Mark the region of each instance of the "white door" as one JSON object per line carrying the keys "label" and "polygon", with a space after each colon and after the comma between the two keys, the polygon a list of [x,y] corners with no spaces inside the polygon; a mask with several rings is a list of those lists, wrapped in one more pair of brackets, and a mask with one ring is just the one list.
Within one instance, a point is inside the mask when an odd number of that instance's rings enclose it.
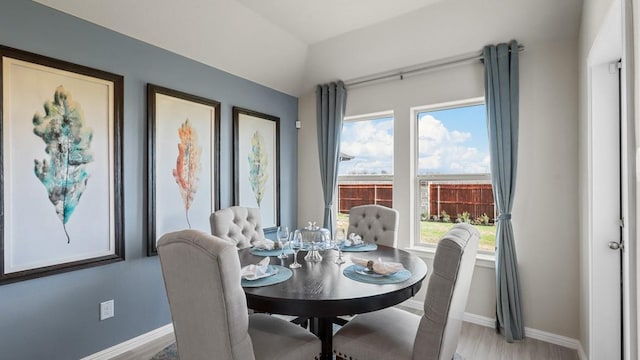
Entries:
{"label": "white door", "polygon": [[[588,94],[589,113],[588,154],[588,220],[587,249],[588,253],[587,276],[588,344],[586,348],[588,359],[638,359],[637,292],[637,234],[638,230],[637,193],[638,170],[636,156],[637,131],[638,123],[635,118],[634,69],[638,68],[634,63],[633,51],[632,0],[613,0],[608,13],[589,53],[587,70],[589,75]],[[622,59],[620,67],[616,66],[618,59]]]}
{"label": "white door", "polygon": [[611,249],[622,242],[622,219],[625,215],[623,211],[621,196],[628,182],[623,180],[622,172],[629,170],[621,165],[621,152],[627,152],[621,146],[621,136],[626,136],[621,129],[621,93],[619,61],[623,56],[622,19],[622,0],[614,0],[608,13],[589,53],[588,62],[589,131],[588,136],[588,196],[589,200],[588,213],[588,237],[587,241],[588,261],[588,338],[587,355],[589,359],[622,359],[623,350],[622,261],[622,249]]}
{"label": "white door", "polygon": [[613,247],[621,242],[621,200],[620,129],[619,76],[617,62],[590,66],[591,84],[590,172],[590,182],[589,187],[591,203],[589,220],[591,229],[589,245],[590,275],[590,285],[589,314],[590,320],[589,359],[621,359],[622,314],[621,299],[621,251],[610,249],[609,244]]}

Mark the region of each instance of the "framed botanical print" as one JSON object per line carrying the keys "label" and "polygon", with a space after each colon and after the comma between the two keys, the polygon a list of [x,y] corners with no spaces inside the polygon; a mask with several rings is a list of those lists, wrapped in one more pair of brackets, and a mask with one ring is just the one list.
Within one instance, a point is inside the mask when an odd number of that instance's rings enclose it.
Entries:
{"label": "framed botanical print", "polygon": [[234,201],[236,205],[248,207],[259,208],[261,213],[263,229],[267,232],[275,230],[280,221],[279,200],[279,174],[280,170],[279,163],[279,127],[280,119],[277,117],[238,107],[233,107],[234,158]]}
{"label": "framed botanical print", "polygon": [[155,85],[148,83],[147,90],[148,124],[148,213],[147,252],[149,256],[157,254],[156,242],[164,233],[185,229],[197,229],[210,232],[209,215],[220,207],[219,190],[219,174],[220,102]]}
{"label": "framed botanical print", "polygon": [[2,84],[1,95],[1,189],[0,284],[124,260],[122,154],[123,76],[11,48],[0,46],[1,65],[0,76]]}

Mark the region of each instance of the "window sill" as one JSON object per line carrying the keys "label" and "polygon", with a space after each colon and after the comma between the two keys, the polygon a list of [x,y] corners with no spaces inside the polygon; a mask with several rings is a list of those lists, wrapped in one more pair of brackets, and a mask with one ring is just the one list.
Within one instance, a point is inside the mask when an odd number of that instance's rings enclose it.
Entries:
{"label": "window sill", "polygon": [[[475,266],[485,268],[495,269],[495,256],[492,254],[478,253],[476,256],[476,262]],[[410,247],[404,249],[415,254],[420,257],[432,260],[435,254],[435,247],[433,248],[421,246],[416,246]]]}

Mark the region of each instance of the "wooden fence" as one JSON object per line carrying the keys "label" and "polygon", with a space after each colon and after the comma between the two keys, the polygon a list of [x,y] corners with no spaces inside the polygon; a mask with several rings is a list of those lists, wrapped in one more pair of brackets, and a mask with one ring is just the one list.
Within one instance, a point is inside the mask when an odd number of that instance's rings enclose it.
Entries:
{"label": "wooden fence", "polygon": [[456,219],[458,214],[469,211],[471,219],[477,218],[486,213],[492,220],[494,217],[494,199],[491,184],[473,184],[429,183],[429,201],[428,216],[430,217],[441,215],[443,211],[450,215],[452,219]]}
{"label": "wooden fence", "polygon": [[370,204],[378,204],[383,206],[392,207],[392,184],[363,183],[365,184],[339,184],[339,212],[344,213],[348,213],[350,208],[356,206]]}
{"label": "wooden fence", "polygon": [[[425,181],[421,182],[421,212],[430,217],[442,215],[442,210],[450,215],[452,220],[456,219],[458,214],[469,211],[471,219],[479,217],[486,213],[492,220],[494,216],[494,199],[491,184],[475,183],[468,184],[452,183],[437,183]],[[392,184],[360,183],[358,184],[339,184],[339,212],[348,214],[350,207],[368,204],[378,204],[392,208],[393,198],[393,189]]]}

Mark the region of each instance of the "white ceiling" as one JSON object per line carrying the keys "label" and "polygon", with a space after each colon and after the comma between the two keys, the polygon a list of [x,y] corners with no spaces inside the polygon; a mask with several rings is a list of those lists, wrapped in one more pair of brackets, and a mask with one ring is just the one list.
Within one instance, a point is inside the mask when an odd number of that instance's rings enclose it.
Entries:
{"label": "white ceiling", "polygon": [[455,55],[471,50],[480,50],[484,44],[509,40],[515,38],[524,43],[533,39],[577,38],[582,0],[301,0],[84,0],[32,0],[107,28],[294,96],[304,94],[315,84],[340,78],[345,80]]}
{"label": "white ceiling", "polygon": [[402,15],[442,0],[324,0],[320,1],[290,0],[238,0],[238,1],[307,44],[312,44],[358,29],[366,27],[397,16]]}

